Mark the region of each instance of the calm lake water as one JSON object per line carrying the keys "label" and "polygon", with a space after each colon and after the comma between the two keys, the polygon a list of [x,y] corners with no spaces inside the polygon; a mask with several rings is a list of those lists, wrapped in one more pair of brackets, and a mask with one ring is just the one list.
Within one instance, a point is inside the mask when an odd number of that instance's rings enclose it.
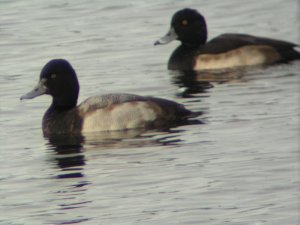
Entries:
{"label": "calm lake water", "polygon": [[[141,224],[186,225],[190,224],[269,225],[299,225],[299,183],[299,88],[300,62],[270,67],[261,67],[216,74],[186,75],[168,71],[166,67],[168,58],[178,43],[154,47],[153,42],[167,32],[171,17],[175,11],[184,7],[195,7],[207,17],[210,38],[225,32],[240,32],[281,39],[299,43],[299,8],[297,0],[231,1],[205,0],[179,1],[175,0],[155,1],[55,0],[51,1],[29,0],[0,0],[0,140],[1,148],[0,169],[0,224],[6,225],[37,224],[101,224],[124,225]],[[19,102],[19,97],[30,90],[36,83],[41,69],[51,58],[67,58],[78,72],[81,89],[79,102],[92,95],[114,92],[124,92],[168,98],[184,104],[187,108],[205,113],[197,119],[202,123],[179,126],[166,131],[132,131],[125,133],[95,134],[84,137],[74,137],[44,138],[41,129],[42,116],[52,100],[47,96],[28,101]]]}

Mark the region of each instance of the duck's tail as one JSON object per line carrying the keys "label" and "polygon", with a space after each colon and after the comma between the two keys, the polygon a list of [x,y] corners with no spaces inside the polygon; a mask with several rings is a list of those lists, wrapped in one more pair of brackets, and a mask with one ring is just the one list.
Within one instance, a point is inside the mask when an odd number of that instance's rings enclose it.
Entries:
{"label": "duck's tail", "polygon": [[195,118],[204,114],[202,111],[190,111],[190,113],[184,118],[188,119],[191,118]]}

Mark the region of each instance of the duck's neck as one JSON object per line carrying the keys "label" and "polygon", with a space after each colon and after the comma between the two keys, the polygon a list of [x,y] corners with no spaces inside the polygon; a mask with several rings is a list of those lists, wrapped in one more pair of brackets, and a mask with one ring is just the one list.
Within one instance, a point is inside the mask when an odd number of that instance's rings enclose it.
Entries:
{"label": "duck's neck", "polygon": [[205,31],[200,33],[201,32],[194,33],[189,36],[183,37],[180,39],[181,43],[181,45],[185,48],[193,49],[197,49],[201,46],[206,44],[207,40],[207,32]]}
{"label": "duck's neck", "polygon": [[172,54],[169,60],[168,65],[168,69],[173,70],[190,70],[194,67],[195,61],[195,57],[197,54],[198,47],[196,47],[192,45],[180,45]]}
{"label": "duck's neck", "polygon": [[53,98],[52,103],[50,107],[50,109],[57,111],[66,111],[72,109],[72,108],[76,107],[77,103],[77,96],[75,99],[74,96],[66,96],[64,97],[57,97]]}
{"label": "duck's neck", "polygon": [[194,50],[199,48],[202,44],[200,43],[181,43],[181,47],[185,49]]}

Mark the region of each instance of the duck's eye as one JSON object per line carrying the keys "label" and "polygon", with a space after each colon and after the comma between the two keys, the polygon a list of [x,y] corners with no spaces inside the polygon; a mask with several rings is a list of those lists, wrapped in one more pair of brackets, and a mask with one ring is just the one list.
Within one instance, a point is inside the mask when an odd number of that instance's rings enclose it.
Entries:
{"label": "duck's eye", "polygon": [[51,79],[55,79],[56,78],[56,74],[51,74]]}
{"label": "duck's eye", "polygon": [[183,26],[187,26],[188,25],[188,21],[186,20],[182,20],[181,23]]}

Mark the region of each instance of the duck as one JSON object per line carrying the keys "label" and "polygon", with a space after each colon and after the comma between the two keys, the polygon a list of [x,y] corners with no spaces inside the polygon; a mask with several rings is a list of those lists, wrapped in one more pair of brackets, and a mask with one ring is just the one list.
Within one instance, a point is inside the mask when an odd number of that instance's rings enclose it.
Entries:
{"label": "duck", "polygon": [[202,112],[193,112],[177,102],[161,98],[123,93],[114,93],[95,96],[90,97],[77,106],[79,91],[79,82],[75,71],[70,63],[64,59],[51,59],[41,70],[38,84],[30,92],[20,97],[21,100],[34,98],[44,94],[52,96],[52,102],[50,106],[43,116],[42,125],[42,129],[45,136],[60,134],[79,134],[91,132],[108,131],[121,131],[133,129],[149,129],[172,125],[198,116]]}
{"label": "duck", "polygon": [[290,61],[300,59],[300,46],[296,44],[285,41],[245,34],[229,33],[222,34],[208,41],[207,40],[208,32],[205,18],[196,9],[186,8],[176,12],[173,16],[171,22],[171,27],[167,34],[155,42],[154,45],[159,45],[166,44],[174,40],[179,40],[182,44],[177,47],[169,58],[168,67],[169,70],[214,70],[248,66],[265,65],[271,65],[277,63],[286,63]]}

